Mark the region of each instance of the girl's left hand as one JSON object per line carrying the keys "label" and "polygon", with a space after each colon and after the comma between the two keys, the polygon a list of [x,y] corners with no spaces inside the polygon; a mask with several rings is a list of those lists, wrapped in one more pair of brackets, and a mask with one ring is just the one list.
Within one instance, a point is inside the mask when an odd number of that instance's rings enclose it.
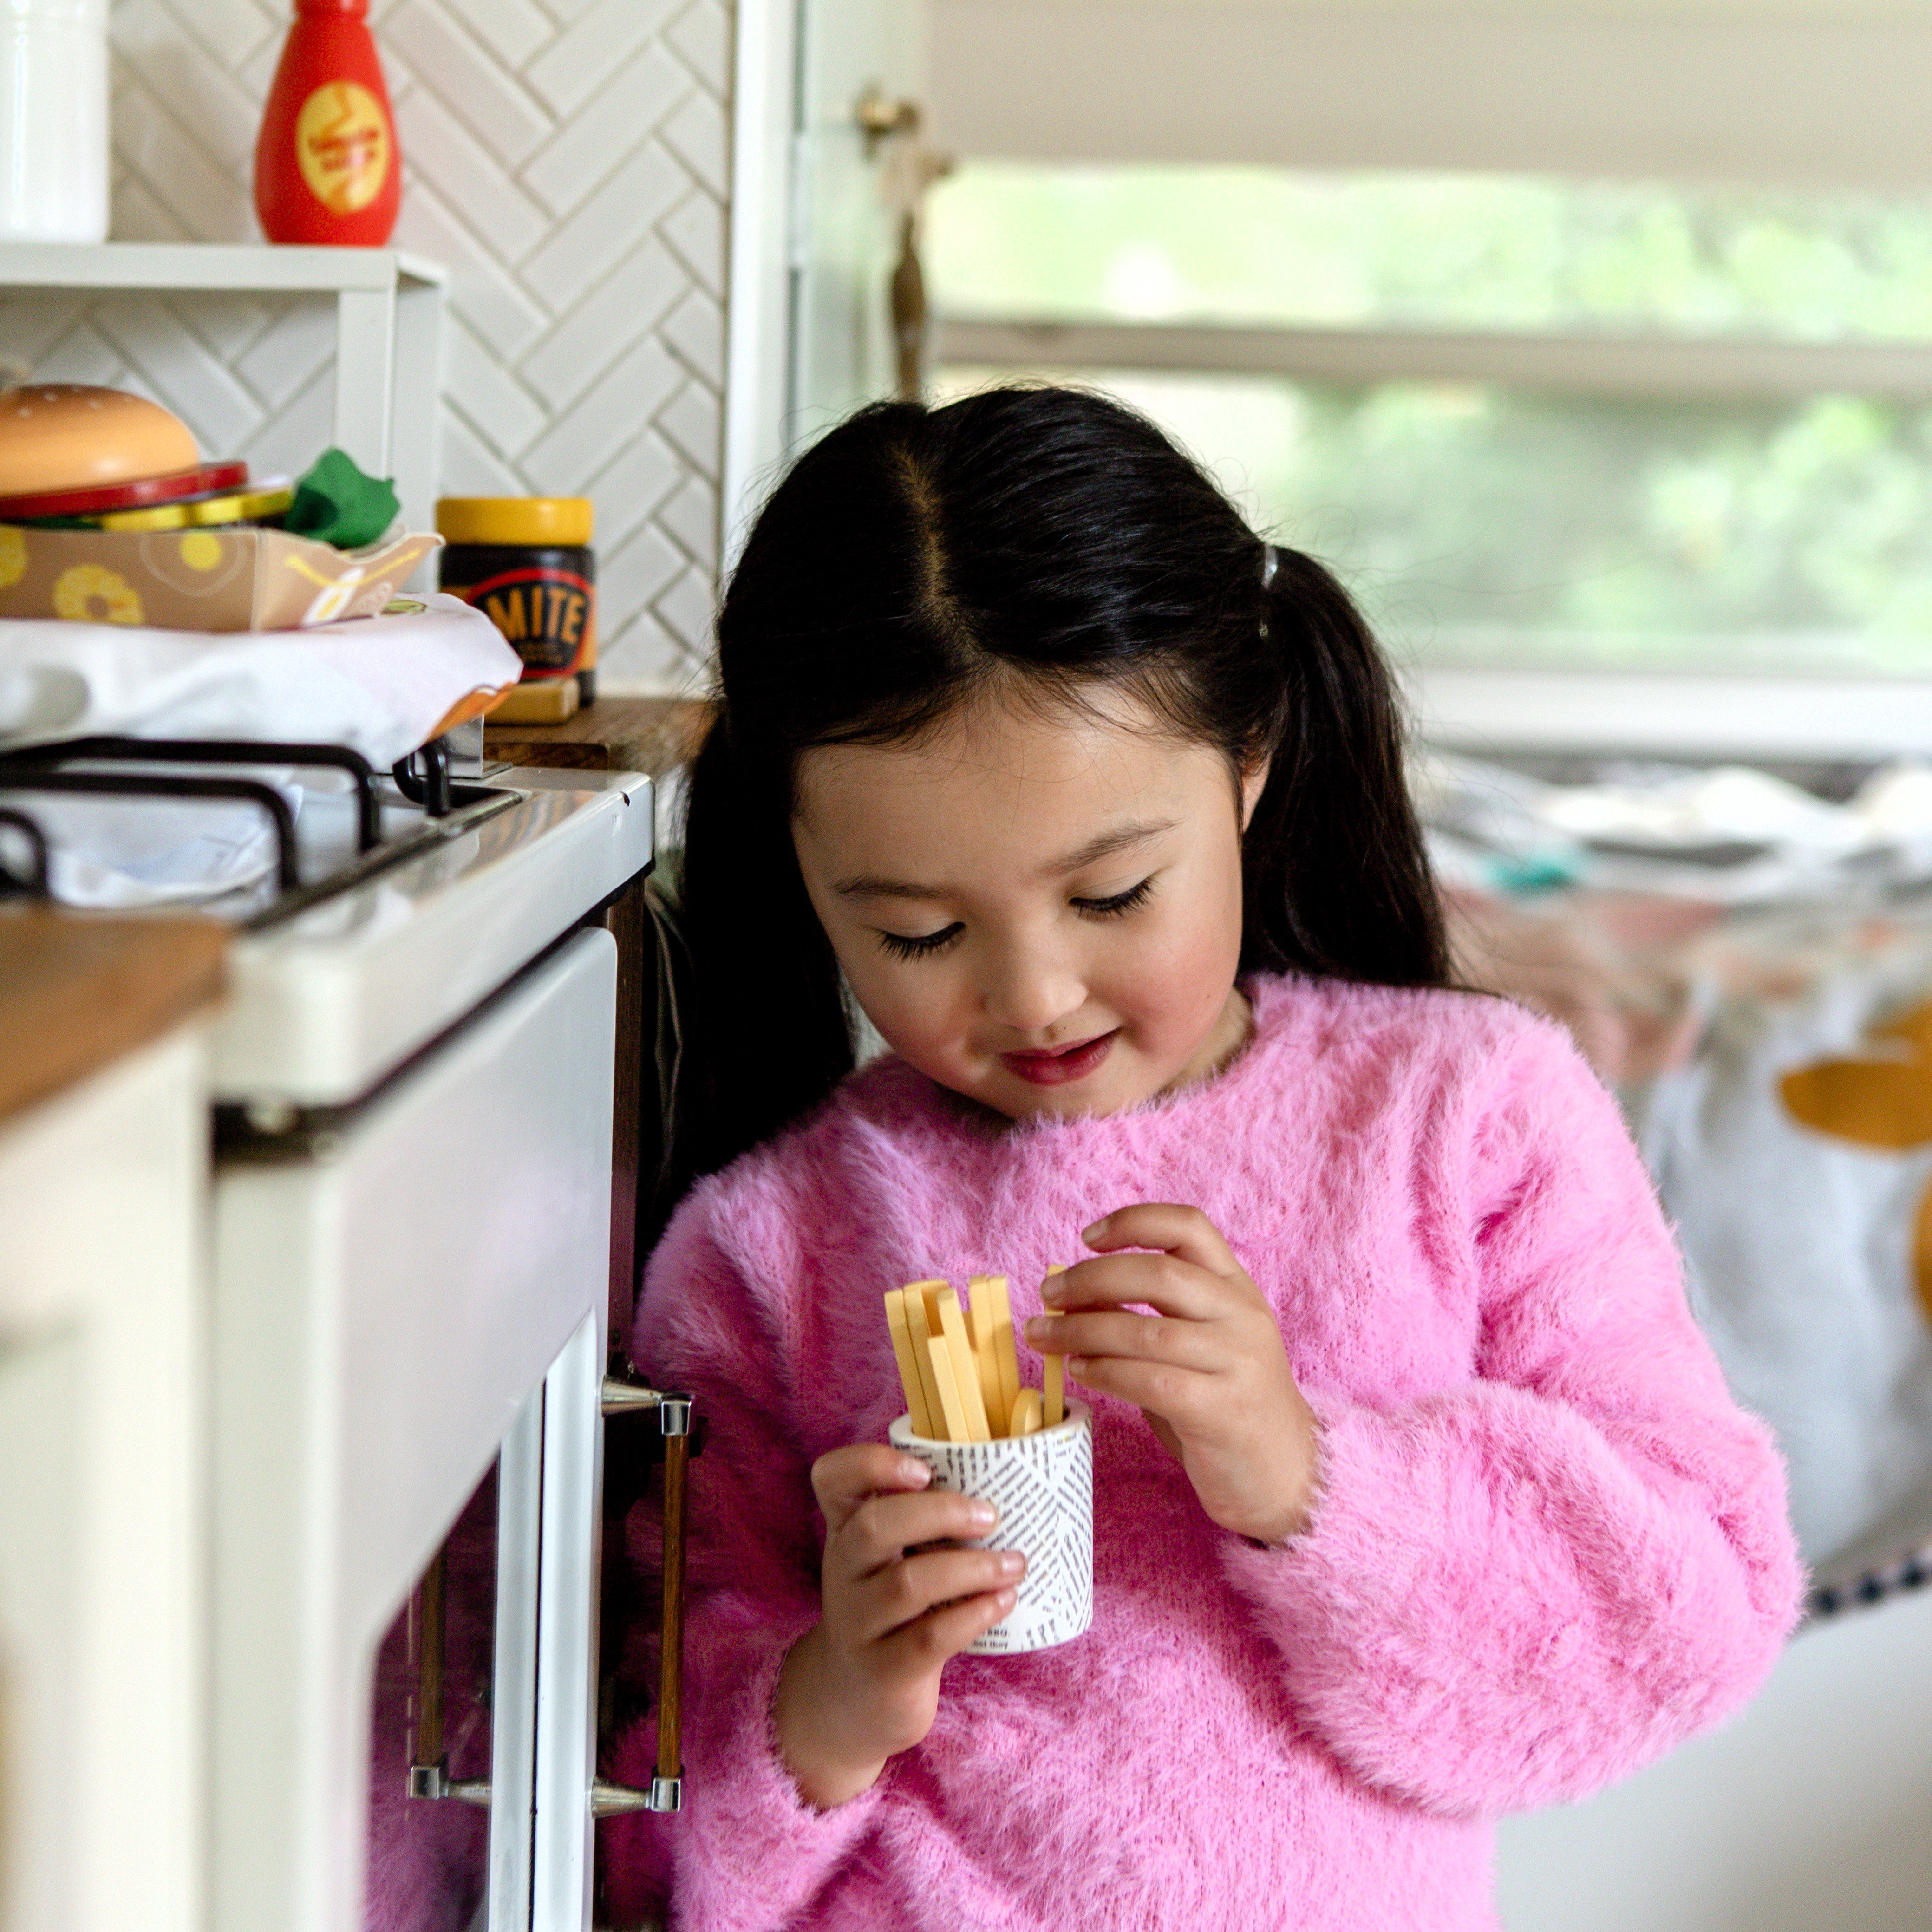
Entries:
{"label": "girl's left hand", "polygon": [[[1083,1231],[1083,1240],[1102,1254],[1047,1279],[1042,1298],[1065,1313],[1028,1321],[1025,1336],[1035,1348],[1066,1354],[1066,1375],[1090,1390],[1138,1403],[1165,1447],[1181,1463],[1210,1519],[1229,1531],[1272,1544],[1305,1528],[1313,1492],[1317,1437],[1316,1420],[1292,1372],[1275,1315],[1216,1229],[1197,1208],[1150,1203],[1118,1210]],[[1152,1316],[1126,1312],[1136,1303],[1160,1310]]]}

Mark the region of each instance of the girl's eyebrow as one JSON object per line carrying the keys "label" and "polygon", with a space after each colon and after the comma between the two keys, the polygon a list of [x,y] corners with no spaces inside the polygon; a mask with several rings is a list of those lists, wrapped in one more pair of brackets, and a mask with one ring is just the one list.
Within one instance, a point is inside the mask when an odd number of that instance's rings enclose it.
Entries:
{"label": "girl's eyebrow", "polygon": [[[1173,829],[1175,820],[1132,822],[1102,833],[1072,853],[1049,862],[1042,870],[1044,876],[1057,876],[1072,873]],[[928,901],[950,897],[947,887],[862,874],[838,881],[833,889],[840,896]]]}

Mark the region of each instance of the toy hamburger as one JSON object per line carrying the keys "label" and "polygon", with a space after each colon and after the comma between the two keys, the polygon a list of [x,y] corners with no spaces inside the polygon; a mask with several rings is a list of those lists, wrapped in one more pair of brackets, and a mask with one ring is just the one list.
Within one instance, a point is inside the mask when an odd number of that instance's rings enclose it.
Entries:
{"label": "toy hamburger", "polygon": [[238,460],[204,464],[188,426],[160,405],[128,392],[86,384],[28,384],[0,392],[0,523],[76,520],[104,527],[116,515],[177,506],[182,524],[200,520],[187,514],[187,506],[248,490],[248,466]]}
{"label": "toy hamburger", "polygon": [[191,431],[167,410],[134,394],[94,386],[42,382],[0,390],[0,620],[46,620],[212,632],[299,628],[381,612],[438,536],[404,533],[385,538],[398,506],[388,482],[364,476],[340,451],[327,451],[292,490],[279,478],[250,487],[245,462],[202,463]]}

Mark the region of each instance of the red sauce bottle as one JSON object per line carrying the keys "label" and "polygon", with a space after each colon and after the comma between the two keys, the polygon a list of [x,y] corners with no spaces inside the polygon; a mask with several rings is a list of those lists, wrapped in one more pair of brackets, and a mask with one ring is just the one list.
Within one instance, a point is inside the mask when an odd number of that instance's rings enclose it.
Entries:
{"label": "red sauce bottle", "polygon": [[267,238],[274,242],[379,247],[387,242],[398,217],[401,159],[388,93],[366,15],[368,0],[296,0],[296,13],[269,92],[255,156],[254,193],[257,213]]}

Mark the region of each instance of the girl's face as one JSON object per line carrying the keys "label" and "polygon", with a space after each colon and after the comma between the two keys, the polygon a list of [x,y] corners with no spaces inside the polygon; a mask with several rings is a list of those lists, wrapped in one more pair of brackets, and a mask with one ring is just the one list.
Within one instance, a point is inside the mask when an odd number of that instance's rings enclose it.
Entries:
{"label": "girl's face", "polygon": [[858,1002],[886,1042],[907,1061],[946,1087],[1013,1118],[1110,1114],[1214,1069],[1245,1041],[1250,1014],[1234,983],[1242,935],[1240,835],[1266,775],[1263,764],[1237,794],[1226,759],[1213,748],[1176,739],[1135,698],[1102,686],[1082,706],[1016,707],[994,701],[970,706],[916,746],[819,748],[801,756],[794,838],[807,889]]}

